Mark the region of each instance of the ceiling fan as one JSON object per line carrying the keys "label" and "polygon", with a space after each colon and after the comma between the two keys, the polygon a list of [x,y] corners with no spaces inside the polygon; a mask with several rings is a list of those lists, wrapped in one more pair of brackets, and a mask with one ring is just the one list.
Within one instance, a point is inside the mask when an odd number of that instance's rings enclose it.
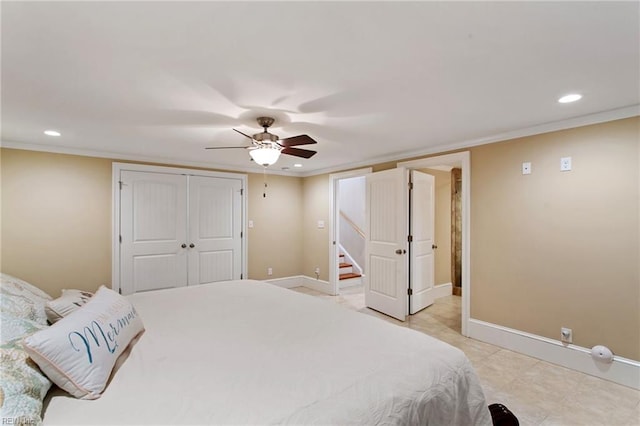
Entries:
{"label": "ceiling fan", "polygon": [[258,117],[257,122],[265,131],[250,136],[236,129],[232,129],[250,139],[252,144],[247,146],[242,146],[208,147],[204,149],[224,149],[241,148],[250,150],[249,154],[255,162],[266,167],[275,163],[281,154],[286,154],[307,159],[316,154],[316,151],[296,148],[294,146],[313,144],[318,143],[306,134],[287,138],[280,139],[276,134],[269,133],[267,129],[274,123],[275,119],[271,117]]}

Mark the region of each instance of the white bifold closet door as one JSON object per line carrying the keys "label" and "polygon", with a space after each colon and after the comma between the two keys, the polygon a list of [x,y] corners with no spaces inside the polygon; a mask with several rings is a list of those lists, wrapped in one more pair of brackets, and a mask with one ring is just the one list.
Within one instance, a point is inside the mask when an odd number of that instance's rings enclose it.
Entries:
{"label": "white bifold closet door", "polygon": [[120,177],[120,286],[123,294],[242,278],[242,180],[234,179],[122,170]]}

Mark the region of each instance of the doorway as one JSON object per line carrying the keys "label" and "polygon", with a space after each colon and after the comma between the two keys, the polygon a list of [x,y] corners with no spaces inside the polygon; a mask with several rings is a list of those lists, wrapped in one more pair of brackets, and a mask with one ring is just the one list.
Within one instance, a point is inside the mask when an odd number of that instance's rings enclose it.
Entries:
{"label": "doorway", "polygon": [[[364,227],[358,225],[362,218],[358,217],[360,208],[364,213],[364,199],[356,201],[361,198],[357,196],[351,197],[356,202],[345,205],[344,199],[341,204],[341,187],[343,197],[346,191],[357,193],[363,178],[373,170],[369,167],[330,175],[330,209],[331,213],[329,227],[330,248],[329,267],[329,279],[332,295],[340,295],[340,275],[350,271],[356,275],[364,273],[363,269],[364,261],[360,260],[361,255],[358,240],[364,237]],[[356,284],[350,289],[344,291],[351,292],[357,291],[357,277],[354,279],[341,281]],[[341,264],[349,265],[341,268]],[[349,249],[344,249],[346,244]]]}
{"label": "doorway", "polygon": [[[468,324],[471,298],[469,281],[470,273],[470,163],[470,154],[467,150],[466,152],[457,153],[398,163],[396,167],[411,170],[431,169],[448,170],[459,169],[459,216],[459,268],[461,299],[461,334],[468,337]],[[452,263],[456,261],[452,257]],[[451,279],[455,279],[454,275]]]}

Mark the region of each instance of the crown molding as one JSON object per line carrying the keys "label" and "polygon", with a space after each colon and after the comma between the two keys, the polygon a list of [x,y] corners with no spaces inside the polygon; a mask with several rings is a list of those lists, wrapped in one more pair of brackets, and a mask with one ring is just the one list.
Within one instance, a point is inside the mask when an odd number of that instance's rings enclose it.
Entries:
{"label": "crown molding", "polygon": [[[266,169],[267,174],[297,177],[307,177],[349,170],[394,161],[405,160],[409,158],[420,157],[502,141],[590,125],[632,117],[640,115],[640,103],[625,107],[543,124],[473,139],[446,144],[431,146],[425,149],[399,152],[354,163],[350,162],[326,168],[300,172],[271,169]],[[155,163],[179,166],[196,167],[214,170],[261,174],[264,170],[251,167],[240,167],[208,162],[187,161],[170,158],[90,150],[6,141],[0,141],[0,146],[8,148],[113,159],[115,161],[131,161]]]}
{"label": "crown molding", "polygon": [[425,156],[492,143],[568,129],[628,118],[640,115],[640,103],[630,106],[571,118],[559,121],[551,122],[520,129],[468,140],[434,146],[424,149],[403,152],[377,157],[372,159],[354,163],[346,163],[332,167],[305,172],[300,175],[305,177],[348,170],[388,162],[404,160],[417,157]]}
{"label": "crown molding", "polygon": [[[73,155],[109,159],[115,161],[129,161],[151,163],[170,166],[194,167],[217,171],[251,173],[260,174],[264,173],[261,168],[243,167],[232,167],[227,164],[192,161],[187,161],[171,158],[140,155],[82,149],[55,146],[7,141],[0,141],[0,147],[5,148]],[[299,173],[288,171],[271,169],[267,168],[266,173],[273,175],[280,175],[298,177],[302,177]]]}

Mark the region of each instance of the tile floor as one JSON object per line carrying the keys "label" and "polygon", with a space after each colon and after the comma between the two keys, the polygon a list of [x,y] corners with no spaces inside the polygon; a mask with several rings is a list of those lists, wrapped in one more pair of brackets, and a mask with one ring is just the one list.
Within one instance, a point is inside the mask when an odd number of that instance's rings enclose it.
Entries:
{"label": "tile floor", "polygon": [[461,324],[460,297],[452,296],[438,299],[435,304],[412,316],[404,323],[365,307],[362,285],[344,289],[339,296],[331,296],[300,286],[292,290],[326,300],[366,314],[376,316],[396,324],[423,332],[446,342],[463,350],[474,366],[483,386],[488,403],[500,402],[514,412],[523,426],[534,425],[579,425],[608,426],[619,425],[640,426],[640,391],[623,386],[465,337],[460,334]]}

